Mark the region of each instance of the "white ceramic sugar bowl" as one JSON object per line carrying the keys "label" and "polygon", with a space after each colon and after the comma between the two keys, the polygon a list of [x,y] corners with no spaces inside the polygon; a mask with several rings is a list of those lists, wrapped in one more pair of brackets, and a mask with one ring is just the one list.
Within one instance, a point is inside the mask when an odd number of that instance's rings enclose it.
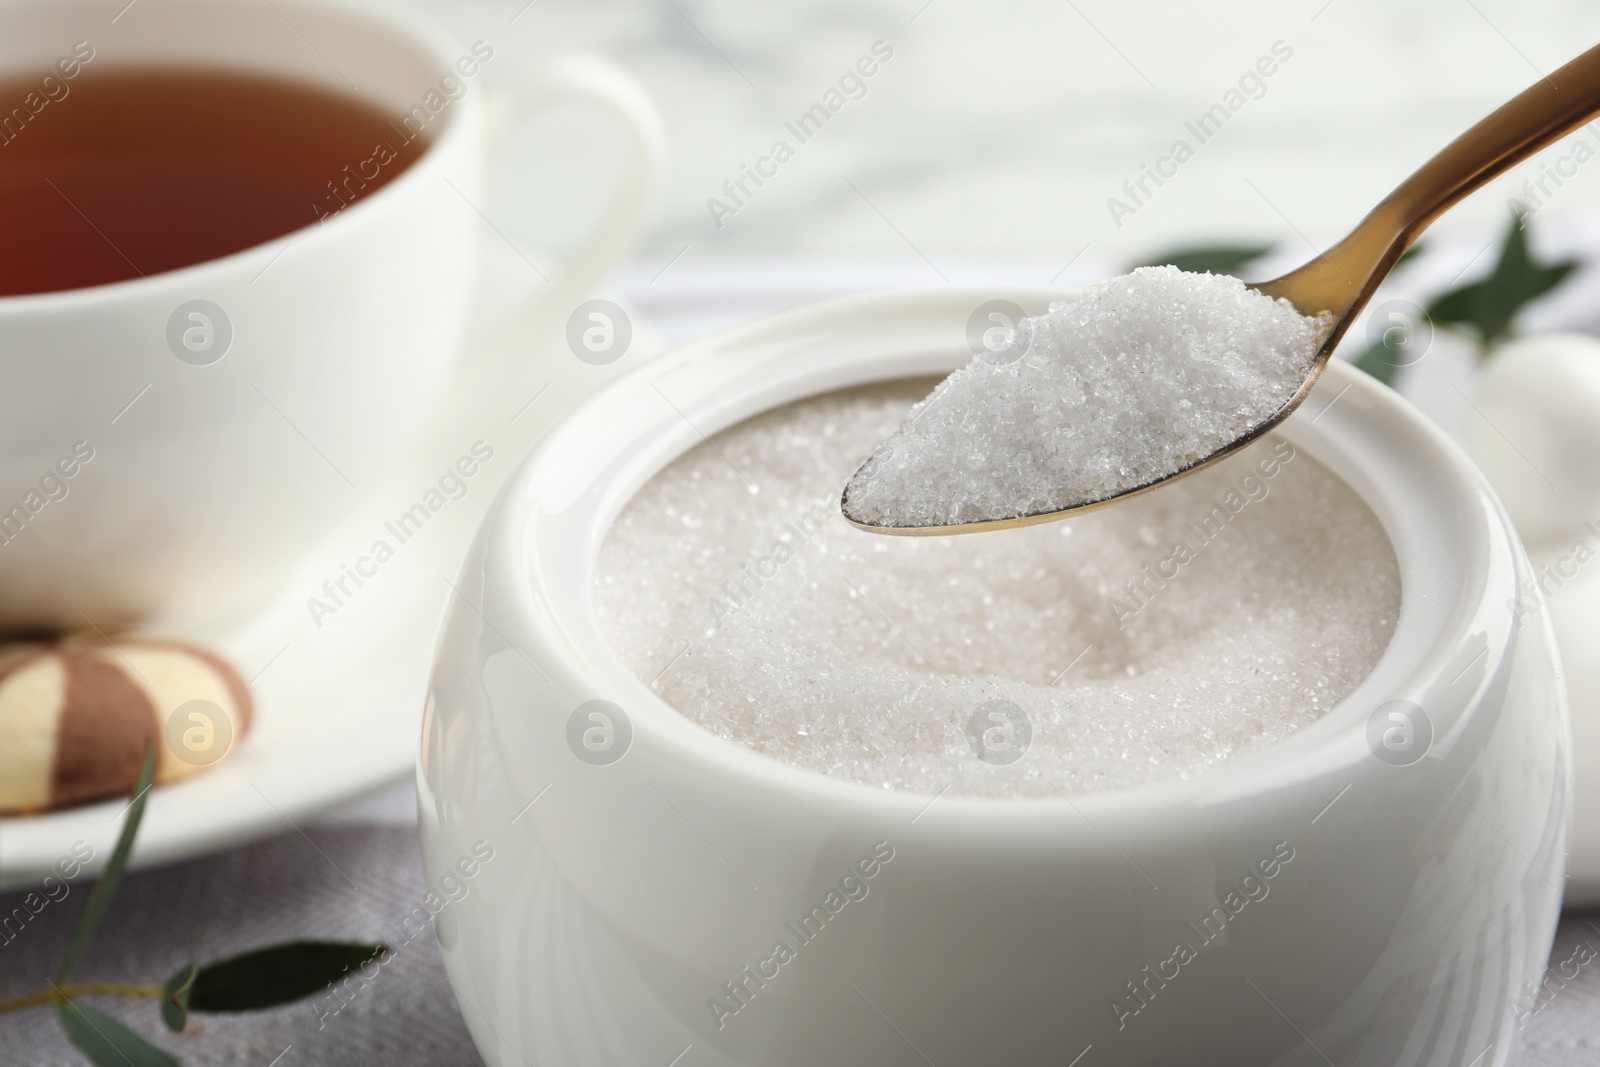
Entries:
{"label": "white ceramic sugar bowl", "polygon": [[511,478],[469,554],[439,646],[419,763],[422,834],[430,883],[491,850],[462,895],[437,916],[437,931],[464,1017],[489,1064],[769,1067],[1016,1064],[1505,1064],[1551,942],[1563,881],[1569,786],[1565,701],[1547,617],[1513,609],[1528,566],[1500,506],[1464,455],[1408,405],[1364,375],[1336,364],[1283,434],[1360,491],[1390,533],[1401,568],[1404,602],[1394,641],[1373,674],[1327,716],[1279,744],[1188,781],[1082,798],[999,801],[887,793],[786,767],[720,740],[677,714],[626,670],[602,637],[590,599],[595,554],[614,515],[655,472],[709,434],[775,405],[855,383],[946,371],[967,360],[966,320],[988,298],[1040,301],[1046,296],[944,290],[846,300],[783,314],[682,347],[607,388],[552,432]]}

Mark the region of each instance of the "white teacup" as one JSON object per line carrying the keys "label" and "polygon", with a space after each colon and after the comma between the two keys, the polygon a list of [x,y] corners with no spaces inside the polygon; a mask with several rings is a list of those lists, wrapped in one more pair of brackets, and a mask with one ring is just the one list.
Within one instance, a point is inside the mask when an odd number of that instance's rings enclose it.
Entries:
{"label": "white teacup", "polygon": [[[285,76],[357,96],[395,118],[420,114],[432,141],[419,159],[389,184],[317,223],[231,255],[139,279],[51,293],[0,297],[0,627],[115,626],[164,611],[214,617],[249,608],[283,586],[286,573],[403,453],[448,383],[470,316],[476,256],[482,239],[486,82],[494,76],[494,42],[457,43],[425,23],[386,8],[322,0],[21,0],[0,5],[0,79],[58,77],[61,57],[91,53],[90,70],[135,66],[240,70]],[[541,299],[574,302],[629,245],[661,177],[663,136],[649,100],[630,78],[597,58],[577,56],[546,63],[523,87],[524,106],[575,98],[599,103],[627,134],[621,182],[602,224]]]}

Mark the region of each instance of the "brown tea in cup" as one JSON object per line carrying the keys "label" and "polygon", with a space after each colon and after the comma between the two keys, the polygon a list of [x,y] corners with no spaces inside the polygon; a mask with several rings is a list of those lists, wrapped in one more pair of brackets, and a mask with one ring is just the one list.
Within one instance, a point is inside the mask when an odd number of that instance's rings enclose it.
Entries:
{"label": "brown tea in cup", "polygon": [[141,277],[214,259],[268,241],[332,215],[390,182],[421,155],[428,137],[350,94],[270,75],[202,68],[128,67],[100,69],[73,61],[74,75],[64,67],[43,77],[0,80],[0,296],[66,290]]}

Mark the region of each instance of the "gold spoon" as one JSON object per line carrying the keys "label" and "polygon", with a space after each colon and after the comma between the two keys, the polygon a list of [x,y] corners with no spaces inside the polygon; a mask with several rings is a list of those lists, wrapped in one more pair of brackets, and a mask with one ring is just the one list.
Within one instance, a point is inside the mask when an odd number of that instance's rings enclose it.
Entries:
{"label": "gold spoon", "polygon": [[1270,297],[1286,299],[1305,317],[1329,316],[1326,332],[1304,383],[1274,415],[1206,457],[1139,486],[1062,509],[951,525],[879,526],[853,513],[848,485],[841,500],[843,514],[854,526],[871,532],[904,535],[942,535],[1023,526],[1068,518],[1126,499],[1211,464],[1261,437],[1286,419],[1301,404],[1328,363],[1340,339],[1401,255],[1440,214],[1497,176],[1600,113],[1600,46],[1595,46],[1526,90],[1459,136],[1397,187],[1343,240],[1307,264],[1283,276],[1250,287]]}

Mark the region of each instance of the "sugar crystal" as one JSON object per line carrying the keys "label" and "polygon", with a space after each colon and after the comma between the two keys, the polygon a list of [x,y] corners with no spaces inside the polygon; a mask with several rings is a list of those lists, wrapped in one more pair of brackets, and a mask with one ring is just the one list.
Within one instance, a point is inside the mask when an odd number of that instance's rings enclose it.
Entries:
{"label": "sugar crystal", "polygon": [[904,382],[825,395],[769,412],[716,435],[663,469],[623,509],[598,554],[595,595],[599,624],[627,666],[678,711],[731,743],[822,774],[889,790],[1019,797],[1106,790],[1186,777],[1287,736],[1325,713],[1371,671],[1390,640],[1399,608],[1399,578],[1393,550],[1379,522],[1356,493],[1309,455],[1273,434],[1210,468],[1110,508],[1054,524],[949,537],[891,538],[854,529],[838,514],[837,485],[925,393],[926,383]]}

